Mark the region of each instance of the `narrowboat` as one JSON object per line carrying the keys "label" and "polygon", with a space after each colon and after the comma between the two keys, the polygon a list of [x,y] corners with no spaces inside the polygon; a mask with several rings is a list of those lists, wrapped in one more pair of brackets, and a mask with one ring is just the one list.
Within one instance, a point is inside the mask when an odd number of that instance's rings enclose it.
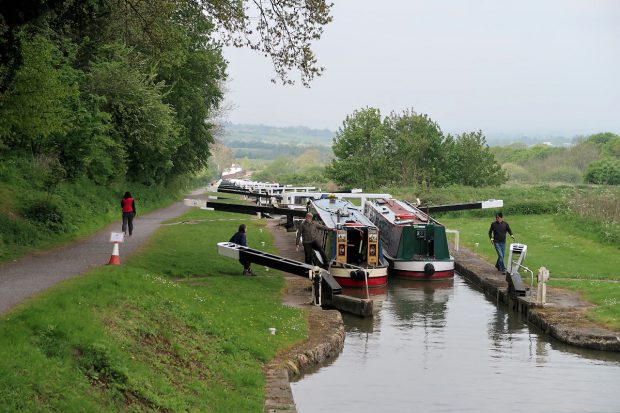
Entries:
{"label": "narrowboat", "polygon": [[379,230],[383,247],[383,253],[388,262],[390,274],[400,277],[416,279],[426,279],[430,280],[452,278],[454,274],[454,259],[450,254],[446,235],[445,227],[418,208],[412,204],[394,199],[380,198],[365,202],[364,213]]}
{"label": "narrowboat", "polygon": [[322,224],[337,231],[326,232],[323,241],[326,255],[329,260],[329,271],[342,287],[356,287],[360,288],[371,287],[385,287],[387,283],[388,271],[387,263],[384,258],[377,227],[364,215],[360,209],[348,201],[332,197],[311,201],[310,210]]}

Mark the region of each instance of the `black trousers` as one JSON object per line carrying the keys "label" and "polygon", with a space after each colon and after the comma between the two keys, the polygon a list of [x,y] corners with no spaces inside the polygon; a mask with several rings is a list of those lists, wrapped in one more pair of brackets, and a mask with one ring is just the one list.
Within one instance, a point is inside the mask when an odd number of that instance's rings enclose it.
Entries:
{"label": "black trousers", "polygon": [[246,270],[250,270],[251,262],[248,260],[239,259],[239,261],[243,266],[245,271]]}
{"label": "black trousers", "polygon": [[328,269],[329,263],[325,253],[322,247],[316,239],[308,243],[303,243],[305,258],[305,263],[308,264],[313,265],[314,251],[318,251],[321,257],[323,264],[323,268]]}
{"label": "black trousers", "polygon": [[133,226],[134,212],[123,212],[122,217],[122,231],[124,232],[129,231],[129,235],[132,235],[133,230]]}

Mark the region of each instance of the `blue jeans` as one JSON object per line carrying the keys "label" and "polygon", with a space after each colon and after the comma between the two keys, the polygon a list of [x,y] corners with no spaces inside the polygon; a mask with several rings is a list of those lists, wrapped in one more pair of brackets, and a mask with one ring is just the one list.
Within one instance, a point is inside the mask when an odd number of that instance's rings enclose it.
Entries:
{"label": "blue jeans", "polygon": [[506,269],[504,264],[505,248],[506,243],[504,242],[494,242],[494,244],[498,257],[496,264],[496,268],[499,268],[500,271],[505,271]]}

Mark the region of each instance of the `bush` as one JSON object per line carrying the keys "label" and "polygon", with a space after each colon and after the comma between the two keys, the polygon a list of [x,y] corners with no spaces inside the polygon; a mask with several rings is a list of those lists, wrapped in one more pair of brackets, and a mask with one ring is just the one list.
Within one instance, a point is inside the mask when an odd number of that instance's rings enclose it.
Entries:
{"label": "bush", "polygon": [[0,244],[2,247],[0,250],[0,258],[3,258],[15,245],[28,246],[34,245],[40,238],[40,231],[38,231],[35,225],[28,221],[12,219],[6,216],[0,215],[0,238],[2,241]]}
{"label": "bush", "polygon": [[33,201],[24,208],[22,215],[29,220],[42,225],[54,232],[64,232],[64,215],[61,209],[53,202],[47,199],[40,199]]}
{"label": "bush", "polygon": [[507,173],[510,181],[514,181],[522,183],[528,183],[534,181],[533,176],[527,169],[519,165],[512,163],[507,163],[502,166]]}
{"label": "bush", "polygon": [[611,158],[607,158],[592,163],[589,165],[585,175],[585,180],[590,183],[599,184],[616,185],[620,185],[620,160]]}

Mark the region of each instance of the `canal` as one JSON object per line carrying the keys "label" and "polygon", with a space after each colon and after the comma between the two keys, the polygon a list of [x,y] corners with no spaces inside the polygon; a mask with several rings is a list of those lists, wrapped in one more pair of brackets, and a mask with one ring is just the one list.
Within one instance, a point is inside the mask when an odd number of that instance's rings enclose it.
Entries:
{"label": "canal", "polygon": [[378,293],[384,302],[373,320],[344,315],[346,335],[344,350],[338,357],[290,384],[299,413],[329,412],[350,413],[383,412],[620,412],[620,354],[586,350],[562,344],[539,333],[516,314],[488,300],[459,277],[449,281],[425,282],[391,279],[387,290]]}

